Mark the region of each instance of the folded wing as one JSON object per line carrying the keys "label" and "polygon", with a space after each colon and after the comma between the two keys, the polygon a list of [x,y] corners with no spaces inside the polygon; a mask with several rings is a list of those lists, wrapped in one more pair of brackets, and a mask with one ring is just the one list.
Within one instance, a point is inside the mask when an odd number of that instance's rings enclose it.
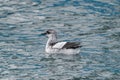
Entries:
{"label": "folded wing", "polygon": [[80,44],[80,42],[68,42],[61,48],[65,49],[63,48],[68,49],[75,49],[81,47]]}
{"label": "folded wing", "polygon": [[54,44],[52,48],[63,49],[75,49],[81,47],[80,42],[59,42],[55,44]]}
{"label": "folded wing", "polygon": [[55,44],[54,44],[52,48],[62,49],[62,47],[68,42],[59,42]]}

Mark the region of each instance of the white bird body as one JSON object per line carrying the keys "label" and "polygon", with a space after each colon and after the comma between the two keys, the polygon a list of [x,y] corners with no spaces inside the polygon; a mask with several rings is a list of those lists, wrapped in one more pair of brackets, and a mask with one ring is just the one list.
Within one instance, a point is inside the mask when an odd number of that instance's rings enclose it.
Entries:
{"label": "white bird body", "polygon": [[71,54],[76,54],[80,52],[79,46],[80,48],[80,43],[78,42],[57,42],[56,33],[55,31],[50,29],[51,30],[46,31],[46,33],[44,33],[48,36],[48,40],[46,44],[45,51],[50,54],[58,53]]}

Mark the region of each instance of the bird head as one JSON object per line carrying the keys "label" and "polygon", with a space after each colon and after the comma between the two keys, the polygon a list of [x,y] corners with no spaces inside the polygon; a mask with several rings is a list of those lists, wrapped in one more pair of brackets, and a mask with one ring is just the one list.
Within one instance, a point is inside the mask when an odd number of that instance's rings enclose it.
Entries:
{"label": "bird head", "polygon": [[56,34],[57,34],[55,30],[51,29],[47,30],[44,34],[43,32],[42,35],[45,35],[49,38],[53,36],[57,37],[56,36]]}

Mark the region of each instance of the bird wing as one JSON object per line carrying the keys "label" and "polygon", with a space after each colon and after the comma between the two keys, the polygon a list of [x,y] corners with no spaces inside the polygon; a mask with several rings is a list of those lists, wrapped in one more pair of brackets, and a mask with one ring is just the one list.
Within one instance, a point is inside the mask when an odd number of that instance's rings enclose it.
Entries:
{"label": "bird wing", "polygon": [[59,42],[55,44],[54,44],[52,48],[56,48],[60,49],[68,42]]}
{"label": "bird wing", "polygon": [[75,49],[81,47],[80,44],[80,42],[67,42],[62,48],[62,49],[66,48],[64,49]]}

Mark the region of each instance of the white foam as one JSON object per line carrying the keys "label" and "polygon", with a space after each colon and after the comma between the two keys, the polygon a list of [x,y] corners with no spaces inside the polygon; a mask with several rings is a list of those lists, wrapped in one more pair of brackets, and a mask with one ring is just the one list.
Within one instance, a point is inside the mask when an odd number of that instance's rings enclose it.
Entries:
{"label": "white foam", "polygon": [[10,72],[6,70],[7,71],[4,71],[0,74],[9,74]]}
{"label": "white foam", "polygon": [[0,9],[1,10],[9,10],[13,11],[15,9],[11,7],[3,7],[1,8]]}
{"label": "white foam", "polygon": [[37,16],[35,17],[41,20],[47,18],[44,16]]}
{"label": "white foam", "polygon": [[53,24],[54,26],[59,27],[63,27],[65,25],[63,24],[59,24],[55,23],[57,24]]}
{"label": "white foam", "polygon": [[102,71],[99,75],[103,77],[109,78],[112,77],[112,73],[107,71],[103,72]]}
{"label": "white foam", "polygon": [[1,78],[0,80],[16,80],[15,76],[11,76],[6,78]]}
{"label": "white foam", "polygon": [[10,66],[9,64],[10,69],[14,69],[18,68],[15,64],[11,64]]}
{"label": "white foam", "polygon": [[98,1],[108,3],[113,5],[114,3],[113,2],[115,1],[111,0],[95,0]]}

